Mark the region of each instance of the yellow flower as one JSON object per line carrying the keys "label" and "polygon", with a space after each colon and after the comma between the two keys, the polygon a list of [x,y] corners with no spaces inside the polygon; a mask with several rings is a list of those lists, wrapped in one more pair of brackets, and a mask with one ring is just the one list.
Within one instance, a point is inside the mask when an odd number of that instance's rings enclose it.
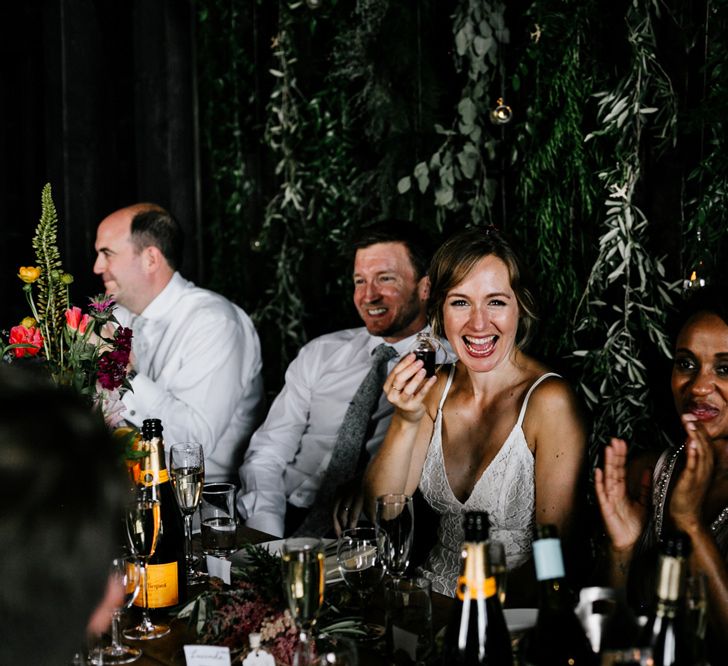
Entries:
{"label": "yellow flower", "polygon": [[30,316],[26,316],[19,324],[27,329],[30,329],[36,327],[37,323],[36,319]]}
{"label": "yellow flower", "polygon": [[30,284],[34,282],[40,277],[41,273],[41,268],[32,266],[28,267],[21,266],[19,270],[18,276],[21,280],[27,284]]}
{"label": "yellow flower", "polygon": [[63,285],[69,285],[74,282],[74,278],[73,277],[70,273],[65,273],[65,272],[61,274],[60,279]]}

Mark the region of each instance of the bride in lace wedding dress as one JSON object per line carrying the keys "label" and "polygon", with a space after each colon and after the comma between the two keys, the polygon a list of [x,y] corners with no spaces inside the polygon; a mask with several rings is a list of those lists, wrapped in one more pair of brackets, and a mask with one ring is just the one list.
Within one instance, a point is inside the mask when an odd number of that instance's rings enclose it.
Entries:
{"label": "bride in lace wedding dress", "polygon": [[532,576],[524,565],[530,559],[534,522],[556,524],[562,537],[568,540],[585,453],[585,431],[573,393],[565,381],[522,351],[533,329],[535,318],[533,296],[523,284],[519,260],[504,238],[492,228],[467,229],[448,240],[436,253],[430,268],[432,325],[435,332],[447,338],[458,360],[427,379],[422,363],[409,354],[393,369],[383,387],[396,412],[381,449],[368,468],[364,484],[369,502],[382,493],[413,493],[418,486],[428,503],[441,515],[437,542],[423,567],[437,592],[453,595],[459,570],[463,512],[482,509],[490,514],[491,538],[504,542],[509,573],[509,600],[514,589],[530,587],[523,580]]}

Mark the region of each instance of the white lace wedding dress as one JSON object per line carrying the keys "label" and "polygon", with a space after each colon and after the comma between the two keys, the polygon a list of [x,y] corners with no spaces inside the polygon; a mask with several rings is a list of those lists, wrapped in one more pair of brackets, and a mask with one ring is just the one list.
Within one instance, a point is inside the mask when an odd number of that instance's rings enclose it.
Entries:
{"label": "white lace wedding dress", "polygon": [[432,582],[432,590],[453,597],[459,572],[461,545],[464,537],[462,525],[464,512],[474,510],[488,512],[491,524],[490,537],[504,543],[508,570],[516,568],[530,557],[534,522],[534,457],[527,444],[522,428],[522,424],[531,393],[545,378],[559,375],[548,372],[536,380],[526,395],[516,423],[499,451],[476,483],[471,494],[464,503],[460,502],[452,491],[446,476],[442,446],[442,409],[451,386],[455,368],[453,364],[440,402],[419,487],[426,500],[440,516],[438,540],[423,566],[423,572]]}

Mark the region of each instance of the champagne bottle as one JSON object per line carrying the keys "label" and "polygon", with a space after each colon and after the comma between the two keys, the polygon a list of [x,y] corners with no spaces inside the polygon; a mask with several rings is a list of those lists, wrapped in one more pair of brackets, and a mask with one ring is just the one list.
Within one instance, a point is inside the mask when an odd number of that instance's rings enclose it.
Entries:
{"label": "champagne bottle", "polygon": [[[176,502],[166,466],[164,444],[162,436],[162,425],[160,419],[147,419],[143,422],[141,439],[138,444],[140,450],[146,453],[146,457],[142,459],[139,480],[140,485],[148,490],[151,497],[160,501],[160,525],[155,552],[149,559],[147,571],[148,605],[151,610],[174,606],[186,599],[186,586],[183,519]],[[141,605],[141,593],[135,601],[135,605]]]}
{"label": "champagne bottle", "polygon": [[442,658],[442,665],[462,665],[481,664],[491,666],[512,666],[513,661],[510,637],[496,589],[495,578],[486,576],[487,566],[486,542],[489,531],[488,513],[474,511],[465,513],[464,522],[465,540],[463,544],[461,570],[450,618],[445,634]]}
{"label": "champagne bottle", "polygon": [[690,547],[690,540],[684,533],[680,532],[667,538],[661,545],[656,588],[656,607],[645,625],[641,643],[651,649],[654,666],[681,666],[691,664],[691,647],[687,636],[683,604],[687,563]]}
{"label": "champagne bottle", "polygon": [[573,597],[566,583],[561,543],[555,525],[539,525],[536,529],[536,538],[533,543],[534,560],[539,589],[539,608],[537,624],[525,639],[524,663],[528,666],[575,666],[596,664],[596,656],[591,647],[580,621],[574,612],[574,602]]}

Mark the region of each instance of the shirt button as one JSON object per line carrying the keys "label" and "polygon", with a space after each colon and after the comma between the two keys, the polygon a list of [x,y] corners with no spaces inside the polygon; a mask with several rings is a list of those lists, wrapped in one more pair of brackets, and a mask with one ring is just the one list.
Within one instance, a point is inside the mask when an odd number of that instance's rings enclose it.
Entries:
{"label": "shirt button", "polygon": [[135,410],[131,410],[130,413],[133,417],[136,413]]}

